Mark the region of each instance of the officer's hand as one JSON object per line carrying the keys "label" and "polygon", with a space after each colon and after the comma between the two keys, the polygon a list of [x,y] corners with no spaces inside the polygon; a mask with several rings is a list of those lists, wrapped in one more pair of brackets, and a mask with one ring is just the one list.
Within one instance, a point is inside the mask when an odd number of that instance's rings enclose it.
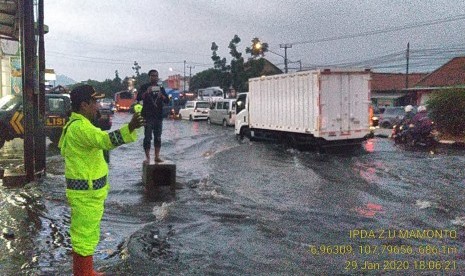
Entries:
{"label": "officer's hand", "polygon": [[131,133],[134,129],[139,128],[145,125],[145,121],[143,117],[139,114],[141,113],[135,112],[130,122],[129,123],[128,128],[129,126],[129,130]]}

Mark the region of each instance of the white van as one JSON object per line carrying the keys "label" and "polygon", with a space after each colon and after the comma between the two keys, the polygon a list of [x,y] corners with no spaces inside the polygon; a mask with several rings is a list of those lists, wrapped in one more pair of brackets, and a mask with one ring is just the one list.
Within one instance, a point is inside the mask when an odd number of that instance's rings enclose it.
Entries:
{"label": "white van", "polygon": [[185,107],[179,110],[179,115],[180,119],[191,120],[189,121],[197,120],[201,120],[201,119],[205,120],[209,117],[210,103],[206,101],[190,101],[186,102]]}
{"label": "white van", "polygon": [[224,99],[217,101],[211,105],[210,114],[208,118],[207,117],[207,122],[213,124],[220,124],[224,126],[228,126],[235,125],[236,113],[236,99]]}

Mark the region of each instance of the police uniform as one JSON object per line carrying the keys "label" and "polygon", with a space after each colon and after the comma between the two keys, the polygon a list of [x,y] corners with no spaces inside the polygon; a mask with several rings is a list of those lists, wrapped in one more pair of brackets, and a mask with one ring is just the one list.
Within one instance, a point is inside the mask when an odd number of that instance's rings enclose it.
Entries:
{"label": "police uniform", "polygon": [[73,251],[82,256],[88,256],[93,255],[99,241],[100,233],[100,222],[103,215],[104,207],[104,202],[107,196],[109,188],[108,177],[108,166],[104,158],[103,150],[109,150],[126,143],[136,141],[137,137],[136,131],[130,132],[127,124],[120,129],[109,133],[101,130],[93,125],[87,118],[80,114],[73,112],[69,121],[64,128],[58,145],[65,160],[66,195],[71,209],[71,221],[70,232]]}

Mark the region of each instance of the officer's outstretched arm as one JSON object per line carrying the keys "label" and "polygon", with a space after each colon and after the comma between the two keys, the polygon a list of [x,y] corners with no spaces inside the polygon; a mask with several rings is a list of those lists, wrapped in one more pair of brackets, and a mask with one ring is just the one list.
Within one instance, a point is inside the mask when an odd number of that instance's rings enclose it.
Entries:
{"label": "officer's outstretched arm", "polygon": [[133,142],[137,140],[137,132],[134,131],[130,132],[129,128],[129,124],[125,124],[119,129],[108,133],[108,132],[103,131],[96,127],[94,128],[87,128],[86,130],[79,133],[79,138],[84,146],[90,148],[95,148],[105,150],[110,150],[123,144]]}

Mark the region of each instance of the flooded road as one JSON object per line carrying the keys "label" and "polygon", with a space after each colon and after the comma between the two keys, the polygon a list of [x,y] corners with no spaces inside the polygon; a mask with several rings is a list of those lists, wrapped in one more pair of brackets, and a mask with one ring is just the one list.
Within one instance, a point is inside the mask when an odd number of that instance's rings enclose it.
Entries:
{"label": "flooded road", "polygon": [[[176,197],[162,190],[156,199],[146,197],[141,179],[143,154],[141,133],[138,142],[120,147],[110,153],[110,191],[102,224],[102,234],[95,258],[95,266],[111,275],[329,275],[343,274],[458,275],[465,273],[463,245],[464,241],[465,210],[463,201],[465,184],[465,151],[439,147],[435,152],[397,147],[389,139],[377,138],[369,140],[358,150],[333,152],[321,154],[311,151],[301,151],[274,144],[236,140],[233,129],[197,122],[165,120],[162,140],[162,156],[177,165]],[[0,275],[71,275],[70,241],[68,233],[70,219],[65,197],[64,166],[56,147],[50,143],[48,147],[47,176],[43,181],[17,189],[0,187],[0,217],[3,234],[0,240]],[[117,113],[113,121],[114,128],[130,120],[130,114]]]}

